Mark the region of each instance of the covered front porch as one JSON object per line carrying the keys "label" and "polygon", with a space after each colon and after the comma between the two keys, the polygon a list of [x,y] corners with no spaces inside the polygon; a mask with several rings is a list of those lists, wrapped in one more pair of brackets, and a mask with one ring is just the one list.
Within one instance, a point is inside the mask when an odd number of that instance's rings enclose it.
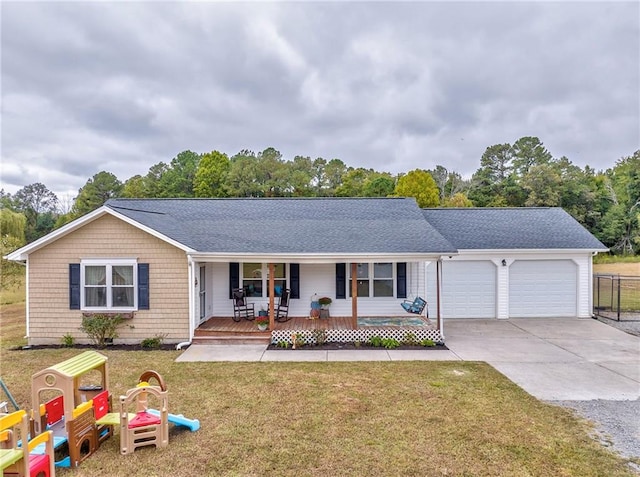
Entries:
{"label": "covered front porch", "polygon": [[[364,342],[373,336],[403,340],[408,333],[418,339],[427,339],[439,342],[445,341],[440,310],[441,256],[430,254],[393,254],[381,253],[364,255],[336,254],[309,257],[298,255],[236,257],[197,254],[190,257],[191,341],[204,343],[272,342],[290,341],[297,336],[312,344],[317,336],[321,339],[340,342],[357,341]],[[247,290],[246,301],[256,316],[261,311],[266,314],[269,322],[267,331],[259,331],[255,322],[243,319],[238,322],[233,321],[234,305],[231,292],[239,288]],[[322,297],[330,299],[330,318],[310,319],[312,303]],[[291,291],[288,312],[290,320],[282,322],[275,319],[283,288]],[[404,318],[424,321],[417,324],[404,322],[394,324],[382,323],[363,324],[362,319]],[[413,310],[413,314],[405,311],[403,305],[422,298],[429,300],[428,309]]]}

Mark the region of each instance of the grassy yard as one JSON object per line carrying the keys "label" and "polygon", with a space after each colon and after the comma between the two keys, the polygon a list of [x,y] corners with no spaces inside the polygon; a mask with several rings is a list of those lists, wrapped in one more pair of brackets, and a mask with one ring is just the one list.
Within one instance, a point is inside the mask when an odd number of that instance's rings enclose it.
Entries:
{"label": "grassy yard", "polygon": [[609,262],[599,263],[594,262],[593,267],[594,274],[612,274],[626,276],[640,276],[640,261],[628,261],[626,262],[621,262],[613,263]]}
{"label": "grassy yard", "polygon": [[21,303],[25,301],[25,278],[24,274],[18,279],[19,283],[15,286],[8,289],[0,288],[0,305],[4,305],[16,303]]}
{"label": "grassy yard", "polygon": [[[143,448],[128,456],[120,456],[118,435],[111,439],[76,471],[58,469],[59,476],[170,476],[203,475],[230,476],[348,476],[412,475],[419,476],[548,476],[600,476],[633,475],[623,461],[589,438],[589,426],[564,409],[538,402],[485,363],[400,362],[318,363],[174,363],[180,351],[103,351],[109,358],[111,391],[117,396],[136,384],[142,371],[156,369],[166,380],[170,394],[170,411],[201,420],[201,429],[195,433],[171,428],[169,448]],[[21,407],[29,408],[30,377],[34,372],[78,354],[79,350],[61,349],[18,351],[9,349],[24,342],[24,303],[2,306],[1,324],[1,375]]]}
{"label": "grassy yard", "polygon": [[606,264],[621,265],[627,263],[627,264],[631,263],[640,264],[640,255],[630,255],[624,256],[616,255],[605,253],[600,253],[593,257],[593,263],[598,265],[602,264]]}

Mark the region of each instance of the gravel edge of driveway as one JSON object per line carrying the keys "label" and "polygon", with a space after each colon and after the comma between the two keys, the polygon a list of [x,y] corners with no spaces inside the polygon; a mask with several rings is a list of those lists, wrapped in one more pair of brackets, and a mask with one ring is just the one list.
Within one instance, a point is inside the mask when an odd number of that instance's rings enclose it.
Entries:
{"label": "gravel edge of driveway", "polygon": [[[605,447],[610,449],[627,459],[640,460],[640,400],[617,401],[603,400],[593,400],[589,401],[549,401],[549,403],[572,409],[581,417],[590,421],[594,424],[594,433],[593,437]],[[640,320],[630,321],[620,321],[597,317],[596,320],[635,336],[640,336]],[[640,474],[640,465],[630,461],[630,467]]]}
{"label": "gravel edge of driveway", "polygon": [[640,337],[640,317],[636,320],[623,320],[619,321],[612,319],[601,317],[594,317],[596,320],[618,329],[632,335]]}
{"label": "gravel edge of driveway", "polygon": [[[611,449],[627,459],[640,459],[640,400],[617,401],[603,400],[592,400],[588,401],[549,401],[549,403],[572,409],[581,417],[594,422],[594,438],[604,446]],[[640,470],[639,465],[636,470]]]}

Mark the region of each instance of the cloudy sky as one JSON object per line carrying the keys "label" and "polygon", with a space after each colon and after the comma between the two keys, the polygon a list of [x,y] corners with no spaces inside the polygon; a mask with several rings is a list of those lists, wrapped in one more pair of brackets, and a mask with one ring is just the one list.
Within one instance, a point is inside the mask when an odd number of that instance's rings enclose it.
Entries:
{"label": "cloudy sky", "polygon": [[124,181],[161,161],[168,162],[184,149],[202,153],[217,149],[231,156],[244,148],[259,152],[272,145],[288,160],[297,155],[342,159],[347,165],[397,173],[441,164],[468,177],[479,167],[480,157],[488,145],[513,142],[523,136],[538,136],[555,157],[566,156],[577,165],[604,169],[640,148],[640,2],[327,2],[239,3],[11,2],[1,2],[2,187],[11,194],[25,185],[40,181],[61,197],[73,197],[92,175],[105,169]]}

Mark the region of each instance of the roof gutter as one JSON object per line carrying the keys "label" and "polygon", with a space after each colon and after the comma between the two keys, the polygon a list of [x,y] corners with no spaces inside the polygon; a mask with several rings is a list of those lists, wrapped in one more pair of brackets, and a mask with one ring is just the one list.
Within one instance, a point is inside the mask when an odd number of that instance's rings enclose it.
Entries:
{"label": "roof gutter", "polygon": [[292,253],[288,254],[242,253],[189,253],[187,257],[198,262],[209,262],[226,263],[230,262],[291,263],[302,263],[315,264],[349,262],[386,262],[390,261],[399,262],[407,262],[431,260],[435,260],[444,255],[449,256],[458,255],[458,251],[445,251],[441,252],[417,253],[325,253]]}
{"label": "roof gutter", "polygon": [[[457,255],[466,255],[507,254],[518,254],[541,253],[541,252],[553,254],[562,254],[573,253],[577,254],[607,252],[610,249],[604,248],[597,249],[593,248],[575,249],[518,249],[504,249],[459,249]],[[449,255],[445,253],[444,255]]]}

